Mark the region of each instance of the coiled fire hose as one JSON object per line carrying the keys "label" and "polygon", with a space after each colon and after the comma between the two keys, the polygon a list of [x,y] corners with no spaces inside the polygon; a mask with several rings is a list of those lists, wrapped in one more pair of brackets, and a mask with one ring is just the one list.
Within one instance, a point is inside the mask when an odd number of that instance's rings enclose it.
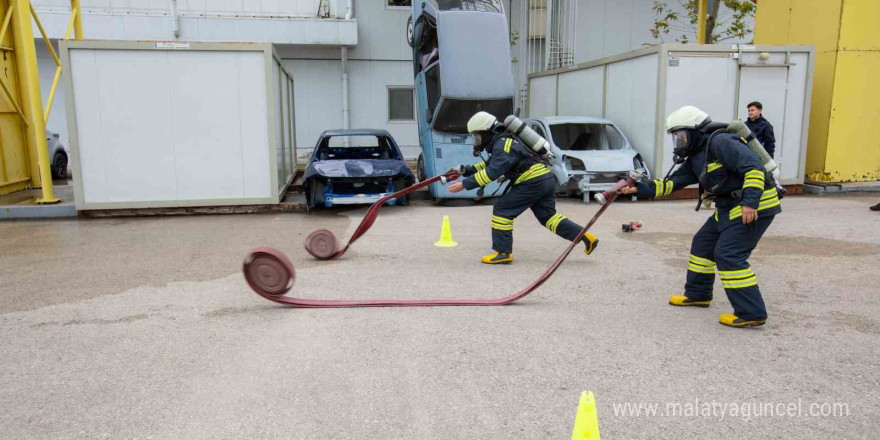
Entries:
{"label": "coiled fire hose", "polygon": [[[404,307],[445,306],[496,306],[510,304],[528,295],[550,278],[574,248],[582,240],[576,239],[570,243],[564,251],[538,278],[525,288],[509,296],[492,299],[423,299],[413,300],[391,299],[353,300],[322,300],[297,298],[284,295],[293,287],[295,279],[295,270],[293,265],[285,255],[276,249],[268,247],[259,247],[252,250],[244,259],[243,272],[248,285],[259,295],[269,300],[283,305],[302,308]],[[306,238],[306,250],[318,259],[328,260],[337,258],[346,252],[353,242],[367,232],[374,222],[381,207],[389,200],[406,195],[438,181],[452,181],[461,176],[456,172],[451,170],[443,174],[424,181],[378,200],[368,210],[360,224],[346,245],[340,249],[336,250],[336,238],[330,231],[322,229],[313,232]],[[602,199],[606,201],[581,231],[578,237],[582,237],[617,197],[617,191],[636,182],[631,176],[628,180],[621,180],[611,189],[602,193]]]}

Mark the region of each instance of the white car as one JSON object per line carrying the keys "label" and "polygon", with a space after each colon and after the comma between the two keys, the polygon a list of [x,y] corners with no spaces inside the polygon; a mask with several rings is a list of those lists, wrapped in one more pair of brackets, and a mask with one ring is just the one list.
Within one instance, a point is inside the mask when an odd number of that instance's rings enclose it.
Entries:
{"label": "white car", "polygon": [[600,192],[610,189],[619,179],[627,177],[632,170],[639,171],[650,177],[648,169],[639,153],[630,143],[621,131],[610,121],[604,119],[588,117],[571,117],[560,116],[556,117],[531,118],[526,120],[530,127],[549,141],[554,158],[552,164],[553,172],[562,191],[581,195],[585,204],[589,202],[591,192]]}
{"label": "white car", "polygon": [[51,168],[52,177],[56,179],[62,179],[67,177],[67,169],[69,161],[69,156],[64,146],[60,140],[60,135],[47,129],[46,133],[49,157],[51,161],[50,169]]}

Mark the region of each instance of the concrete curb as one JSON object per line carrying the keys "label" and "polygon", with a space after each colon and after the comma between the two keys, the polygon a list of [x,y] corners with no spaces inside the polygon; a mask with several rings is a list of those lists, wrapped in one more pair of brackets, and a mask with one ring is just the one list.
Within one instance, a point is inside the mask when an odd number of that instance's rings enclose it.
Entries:
{"label": "concrete curb", "polygon": [[27,219],[71,218],[77,217],[77,212],[74,204],[60,204],[58,205],[38,205],[16,206],[4,206],[0,207],[0,220]]}
{"label": "concrete curb", "polygon": [[866,192],[880,192],[880,181],[868,182],[834,183],[808,181],[803,184],[804,192],[815,194],[832,194],[843,193]]}

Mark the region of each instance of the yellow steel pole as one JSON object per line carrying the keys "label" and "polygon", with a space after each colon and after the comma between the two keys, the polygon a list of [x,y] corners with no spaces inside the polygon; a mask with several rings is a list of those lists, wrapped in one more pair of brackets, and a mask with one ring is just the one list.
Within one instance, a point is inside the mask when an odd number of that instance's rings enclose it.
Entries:
{"label": "yellow steel pole", "polygon": [[81,0],[71,0],[71,8],[72,12],[75,16],[74,23],[74,34],[75,40],[84,40],[82,13]]}
{"label": "yellow steel pole", "polygon": [[707,13],[708,0],[698,0],[698,10],[697,43],[700,44],[706,44]]}
{"label": "yellow steel pole", "polygon": [[14,8],[12,27],[16,65],[20,87],[22,107],[26,120],[29,124],[26,131],[26,141],[30,157],[38,159],[30,161],[31,181],[33,185],[42,187],[42,197],[37,199],[37,203],[46,204],[61,202],[54,197],[50,166],[43,114],[37,58],[31,19],[30,0],[10,0],[10,6]]}
{"label": "yellow steel pole", "polygon": [[[59,81],[62,71],[61,63],[57,60],[57,56],[54,56],[56,61],[56,72],[52,84],[47,102],[44,111],[44,121],[48,124],[48,121]],[[67,30],[63,39],[68,40],[73,29],[74,31],[75,21],[78,16],[78,11],[72,6],[72,12],[68,22]],[[42,26],[36,16],[35,16],[38,26]],[[47,47],[48,47],[54,52],[50,43]],[[45,38],[45,31],[43,35],[47,42],[49,38]]]}

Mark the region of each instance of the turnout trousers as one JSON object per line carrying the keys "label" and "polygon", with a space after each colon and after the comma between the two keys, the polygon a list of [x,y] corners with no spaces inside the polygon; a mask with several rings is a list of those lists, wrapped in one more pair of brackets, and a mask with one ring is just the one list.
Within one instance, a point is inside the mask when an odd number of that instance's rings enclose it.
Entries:
{"label": "turnout trousers", "polygon": [[537,220],[549,230],[559,236],[569,241],[577,239],[582,227],[556,211],[555,199],[556,182],[551,173],[516,184],[494,204],[492,223],[492,249],[497,252],[511,254],[513,245],[513,232],[514,220],[527,209],[531,209]]}
{"label": "turnout trousers", "polygon": [[730,212],[726,209],[717,209],[714,215],[710,217],[692,239],[684,296],[696,301],[707,301],[712,299],[716,268],[735,315],[743,320],[766,320],[767,314],[755,274],[748,262],[749,256],[774,219],[775,215],[761,216],[750,225],[743,224],[740,216],[730,219]]}

